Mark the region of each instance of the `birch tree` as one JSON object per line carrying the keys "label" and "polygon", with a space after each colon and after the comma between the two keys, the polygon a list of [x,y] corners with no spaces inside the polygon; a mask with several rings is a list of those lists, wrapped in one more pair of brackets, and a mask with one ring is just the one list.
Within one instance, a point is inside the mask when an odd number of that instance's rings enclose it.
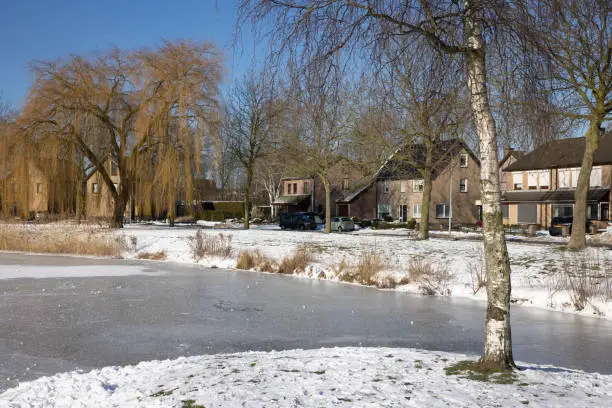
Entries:
{"label": "birch tree", "polygon": [[242,0],[241,22],[258,22],[270,18],[275,22],[269,39],[277,46],[275,55],[301,51],[304,65],[328,57],[344,50],[353,55],[365,49],[371,57],[379,57],[391,38],[400,36],[421,41],[445,53],[463,56],[466,68],[466,80],[470,98],[470,105],[478,139],[481,168],[481,200],[483,209],[485,266],[487,273],[487,305],[484,350],[480,362],[482,368],[509,369],[514,367],[511,342],[510,321],[510,265],[505,241],[500,201],[500,190],[497,149],[497,132],[489,101],[487,71],[487,53],[486,40],[496,37],[484,29],[496,31],[503,24],[505,15],[510,11],[505,3],[482,0],[445,1],[431,2],[415,0],[343,1],[309,0]]}

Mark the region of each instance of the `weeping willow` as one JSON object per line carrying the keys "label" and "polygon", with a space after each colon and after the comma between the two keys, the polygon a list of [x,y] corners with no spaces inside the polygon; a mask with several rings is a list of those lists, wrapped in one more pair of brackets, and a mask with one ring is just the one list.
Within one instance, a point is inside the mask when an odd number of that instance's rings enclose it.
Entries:
{"label": "weeping willow", "polygon": [[[14,146],[23,156],[44,168],[50,185],[49,193],[53,200],[53,209],[64,211],[68,208],[79,216],[85,211],[88,192],[83,186],[94,173],[103,183],[112,203],[109,217],[112,226],[121,228],[128,203],[141,215],[165,214],[172,220],[175,216],[175,204],[179,198],[191,203],[194,173],[199,170],[203,136],[215,133],[217,127],[218,87],[222,73],[221,56],[210,43],[198,44],[186,41],[164,42],[159,48],[131,51],[113,49],[106,53],[90,57],[76,56],[49,62],[38,62],[34,67],[36,78],[23,113],[18,119],[15,127],[23,142]],[[12,166],[15,178],[27,186],[28,166],[19,162]],[[32,200],[18,187],[12,197],[22,204]],[[117,167],[119,183],[111,171],[112,167]],[[1,153],[11,155],[10,150],[3,148]]]}

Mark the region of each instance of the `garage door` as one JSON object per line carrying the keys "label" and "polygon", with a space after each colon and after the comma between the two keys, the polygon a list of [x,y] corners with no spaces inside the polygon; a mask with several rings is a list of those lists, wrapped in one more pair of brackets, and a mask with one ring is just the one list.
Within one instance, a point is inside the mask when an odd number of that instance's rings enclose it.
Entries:
{"label": "garage door", "polygon": [[537,223],[537,204],[518,204],[518,223]]}

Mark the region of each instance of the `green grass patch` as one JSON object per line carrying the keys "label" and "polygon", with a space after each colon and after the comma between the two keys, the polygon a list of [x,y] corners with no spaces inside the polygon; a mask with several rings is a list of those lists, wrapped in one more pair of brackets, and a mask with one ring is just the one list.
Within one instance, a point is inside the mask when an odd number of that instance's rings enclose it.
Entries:
{"label": "green grass patch", "polygon": [[181,408],[207,408],[203,405],[199,404],[197,404],[195,400],[190,399],[188,400],[183,400],[182,402],[183,404]]}
{"label": "green grass patch", "polygon": [[487,382],[498,384],[513,384],[518,380],[514,372],[507,370],[498,370],[484,369],[478,361],[461,361],[445,368],[446,375],[455,375],[464,378],[476,381]]}

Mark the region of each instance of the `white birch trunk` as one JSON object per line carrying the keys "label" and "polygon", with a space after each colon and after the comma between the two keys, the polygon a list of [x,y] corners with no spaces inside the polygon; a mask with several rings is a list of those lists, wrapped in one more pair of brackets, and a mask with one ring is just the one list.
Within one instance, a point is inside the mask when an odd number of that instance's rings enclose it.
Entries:
{"label": "white birch trunk", "polygon": [[468,85],[471,107],[479,140],[481,168],[481,200],[483,208],[484,236],[484,252],[487,277],[487,305],[484,344],[484,353],[480,362],[483,369],[506,369],[514,367],[512,352],[510,321],[510,264],[504,235],[503,220],[500,203],[500,190],[497,149],[497,138],[495,124],[488,101],[484,43],[482,34],[481,11],[481,2],[477,0],[465,0],[467,45],[469,49],[467,56]]}

